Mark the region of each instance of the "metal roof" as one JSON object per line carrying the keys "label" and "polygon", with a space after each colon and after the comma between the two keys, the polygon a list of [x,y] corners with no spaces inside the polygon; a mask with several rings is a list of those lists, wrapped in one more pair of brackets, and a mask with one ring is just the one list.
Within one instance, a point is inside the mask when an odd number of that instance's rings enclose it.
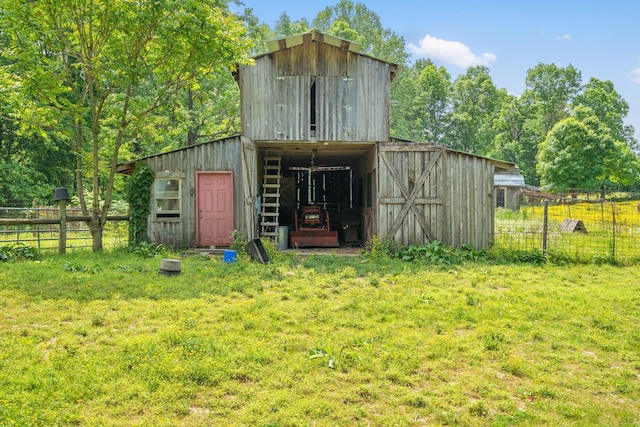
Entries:
{"label": "metal roof", "polygon": [[505,187],[514,187],[525,188],[526,186],[524,176],[519,173],[495,173],[494,176],[494,186]]}

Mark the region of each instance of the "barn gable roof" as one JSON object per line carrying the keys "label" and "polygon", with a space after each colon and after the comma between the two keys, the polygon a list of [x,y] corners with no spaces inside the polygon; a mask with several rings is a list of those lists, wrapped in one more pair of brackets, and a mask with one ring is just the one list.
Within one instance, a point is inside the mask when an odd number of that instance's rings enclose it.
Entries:
{"label": "barn gable roof", "polygon": [[324,43],[343,49],[348,50],[353,53],[359,53],[361,47],[358,43],[339,38],[334,36],[322,33],[316,30],[311,30],[310,32],[286,37],[266,42],[270,53],[300,45],[306,42],[315,42]]}
{"label": "barn gable roof", "polygon": [[279,52],[299,46],[306,43],[320,43],[328,45],[377,61],[384,63],[389,65],[389,70],[391,74],[391,79],[393,79],[397,73],[398,69],[398,64],[359,52],[361,51],[361,45],[355,42],[344,39],[323,33],[314,29],[308,32],[272,40],[267,42],[268,52],[254,56],[255,60]]}

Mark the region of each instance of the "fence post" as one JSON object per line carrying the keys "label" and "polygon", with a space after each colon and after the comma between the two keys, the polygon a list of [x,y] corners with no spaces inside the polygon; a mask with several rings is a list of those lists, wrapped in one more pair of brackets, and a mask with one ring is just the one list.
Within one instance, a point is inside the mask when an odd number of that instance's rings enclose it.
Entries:
{"label": "fence post", "polygon": [[67,222],[66,202],[70,199],[67,188],[62,187],[60,188],[56,188],[55,191],[54,199],[59,202],[59,216],[60,220],[59,239],[59,254],[64,255],[66,252],[66,244]]}
{"label": "fence post", "polygon": [[547,249],[547,245],[548,223],[548,210],[549,200],[545,198],[544,203],[543,224],[543,253],[545,253],[546,255]]}
{"label": "fence post", "polygon": [[[38,225],[37,223],[36,228],[37,243],[38,251],[42,250],[41,249],[41,231],[39,223]],[[36,219],[40,219],[40,211],[37,207],[37,203],[35,203],[35,199],[32,204],[36,212]]]}
{"label": "fence post", "polygon": [[60,200],[59,203],[60,231],[59,229],[59,254],[64,255],[66,252],[66,235],[67,231],[66,204],[66,200]]}
{"label": "fence post", "polygon": [[614,260],[615,262],[616,252],[616,223],[615,206],[614,202],[611,202],[612,216],[612,233],[611,250],[611,254],[612,260]]}

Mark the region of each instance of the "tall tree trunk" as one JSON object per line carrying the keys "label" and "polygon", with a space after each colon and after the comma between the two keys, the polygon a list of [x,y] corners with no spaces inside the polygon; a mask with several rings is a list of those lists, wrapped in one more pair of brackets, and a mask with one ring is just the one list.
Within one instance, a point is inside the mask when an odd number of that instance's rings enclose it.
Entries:
{"label": "tall tree trunk", "polygon": [[100,161],[99,154],[100,142],[99,135],[100,131],[99,112],[101,105],[97,105],[94,90],[94,81],[90,72],[85,79],[91,110],[91,133],[92,155],[92,213],[89,225],[91,232],[93,242],[92,247],[94,252],[102,251],[103,247],[103,228],[104,224],[102,220],[100,201]]}
{"label": "tall tree trunk", "polygon": [[197,138],[197,129],[194,123],[193,100],[193,93],[191,88],[189,88],[187,93],[188,97],[188,108],[189,124],[187,136],[187,146],[191,146],[195,145]]}
{"label": "tall tree trunk", "polygon": [[83,160],[82,158],[84,137],[83,130],[83,123],[82,119],[77,119],[75,126],[77,127],[75,132],[76,142],[76,186],[80,205],[83,215],[89,215],[84,197],[83,166]]}
{"label": "tall tree trunk", "polygon": [[98,217],[95,211],[93,216],[92,214],[92,219],[89,224],[91,234],[92,238],[92,248],[93,252],[101,252],[103,249],[103,226],[101,226],[99,220],[99,215]]}

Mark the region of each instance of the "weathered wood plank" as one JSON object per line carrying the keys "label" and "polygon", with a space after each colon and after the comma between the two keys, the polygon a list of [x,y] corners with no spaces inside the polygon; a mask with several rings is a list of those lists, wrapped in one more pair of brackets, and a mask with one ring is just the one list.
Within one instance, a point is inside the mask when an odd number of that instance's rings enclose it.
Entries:
{"label": "weathered wood plank", "polygon": [[[386,193],[380,193],[380,209],[387,209],[385,228],[386,233],[393,236],[403,244],[416,243],[424,240],[433,241],[434,237],[431,226],[426,217],[427,207],[418,207],[415,202],[419,195],[425,195],[424,185],[428,185],[428,179],[435,167],[444,150],[442,147],[439,152],[432,155],[421,170],[416,170],[416,162],[421,163],[416,158],[417,153],[401,151],[379,151],[381,170],[381,180],[383,180],[385,171],[389,177],[389,181]],[[404,199],[404,204],[387,204],[383,203],[387,198],[394,199]],[[407,219],[408,211],[412,212],[411,219]],[[422,230],[417,238],[417,229]]]}
{"label": "weathered wood plank", "polygon": [[[413,200],[415,205],[442,205],[445,201],[441,198],[417,198]],[[386,204],[403,204],[408,200],[404,197],[381,197],[379,202]]]}
{"label": "weathered wood plank", "polygon": [[389,142],[380,145],[379,151],[384,152],[417,152],[415,151],[424,152],[438,152],[443,150],[443,146],[425,143],[415,143],[393,142]]}
{"label": "weathered wood plank", "polygon": [[443,242],[451,242],[451,228],[453,223],[449,215],[450,209],[446,201],[450,199],[451,190],[449,184],[450,179],[449,174],[449,155],[448,151],[444,151],[442,157],[439,167],[439,177],[437,185],[439,188],[439,195],[443,202],[437,211],[437,217],[441,218],[440,223],[439,221],[440,228],[438,235],[439,240]]}

